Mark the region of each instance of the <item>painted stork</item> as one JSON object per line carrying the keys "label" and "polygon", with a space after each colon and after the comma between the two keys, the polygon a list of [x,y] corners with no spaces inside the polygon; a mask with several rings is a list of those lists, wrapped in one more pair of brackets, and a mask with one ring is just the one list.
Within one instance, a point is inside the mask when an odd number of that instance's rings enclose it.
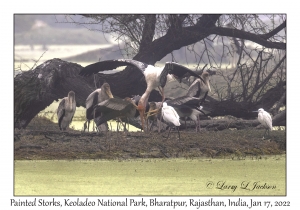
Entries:
{"label": "painted stork", "polygon": [[132,100],[128,97],[127,97],[123,99],[115,98],[111,98],[104,101],[98,104],[94,107],[95,113],[95,121],[97,126],[101,125],[101,124],[113,119],[118,118],[134,118],[134,117],[136,113],[136,106]]}
{"label": "painted stork", "polygon": [[199,129],[200,132],[200,117],[201,113],[205,115],[207,115],[200,109],[204,108],[198,105],[200,104],[199,98],[193,97],[186,95],[174,99],[168,100],[166,100],[166,103],[169,105],[174,107],[180,117],[181,118],[185,120],[185,128],[186,126],[186,118],[188,117],[194,121],[196,125],[196,133]]}
{"label": "painted stork", "polygon": [[212,73],[211,74],[207,71],[204,71],[201,75],[202,79],[196,79],[190,86],[186,95],[189,96],[193,97],[198,98],[200,104],[203,104],[208,93],[209,92],[211,92],[210,84],[209,79],[210,79],[210,75],[213,74],[215,74],[216,73],[212,71]]}
{"label": "painted stork", "polygon": [[139,112],[142,124],[144,130],[145,111],[146,105],[148,101],[150,94],[153,89],[158,88],[162,95],[162,102],[165,98],[164,93],[164,87],[166,84],[166,82],[175,79],[180,80],[187,75],[194,76],[198,78],[202,79],[200,76],[191,70],[179,64],[172,62],[166,62],[165,67],[157,67],[138,61],[130,59],[119,59],[117,60],[108,60],[95,63],[89,65],[85,67],[80,71],[79,75],[84,76],[89,76],[93,74],[107,70],[112,70],[118,67],[123,66],[130,66],[135,67],[140,71],[137,71],[144,75],[146,83],[147,83],[147,87],[144,93],[139,101],[137,108]]}
{"label": "painted stork", "polygon": [[63,98],[59,104],[57,111],[58,121],[58,123],[60,130],[65,131],[67,127],[68,127],[72,120],[76,109],[75,93],[74,91],[70,91],[68,94],[68,96]]}
{"label": "painted stork", "polygon": [[[111,94],[110,85],[106,82],[102,84],[101,88],[99,88],[94,91],[87,97],[86,102],[86,121],[84,124],[84,132],[87,126],[88,130],[89,132],[89,128],[90,120],[94,119],[94,106],[101,102],[113,97],[112,92]],[[85,124],[88,123],[88,126]]]}
{"label": "painted stork", "polygon": [[176,111],[178,114],[180,118],[185,119],[188,117],[195,122],[196,126],[196,132],[200,131],[200,120],[199,118],[200,114],[205,114],[199,108],[195,107],[188,106],[183,104],[179,105],[174,105],[176,104],[172,105],[171,105]]}

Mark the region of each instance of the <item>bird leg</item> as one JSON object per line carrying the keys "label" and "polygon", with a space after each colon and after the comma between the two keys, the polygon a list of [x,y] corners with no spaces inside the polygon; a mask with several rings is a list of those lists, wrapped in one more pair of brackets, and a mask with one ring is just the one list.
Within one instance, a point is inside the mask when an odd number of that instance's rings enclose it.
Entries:
{"label": "bird leg", "polygon": [[83,131],[84,133],[87,127],[86,123],[87,125],[87,121],[85,121],[83,129],[84,129]]}
{"label": "bird leg", "polygon": [[122,118],[118,118],[119,121],[117,122],[119,123],[123,126],[123,130],[125,134],[127,131],[126,127],[126,123],[125,121],[123,125],[123,121],[120,119]]}
{"label": "bird leg", "polygon": [[154,119],[151,123],[149,130],[151,131],[152,129],[153,123],[154,125]]}
{"label": "bird leg", "polygon": [[158,129],[158,133],[160,133],[161,127],[161,123],[159,118],[157,117],[156,121]]}
{"label": "bird leg", "polygon": [[[147,122],[148,124],[148,119],[150,116],[157,115],[160,113],[161,109],[162,108],[157,108],[159,109],[149,110],[147,113],[147,117],[146,115]],[[154,121],[153,120],[150,126],[149,130],[151,130],[151,129],[153,125]],[[158,124],[158,132],[160,132],[160,124]],[[157,119],[158,121],[158,118]]]}
{"label": "bird leg", "polygon": [[95,108],[93,111],[93,131],[94,133],[94,129],[95,125],[94,127],[95,119]]}
{"label": "bird leg", "polygon": [[117,128],[117,134],[119,131],[119,121],[115,121],[117,122],[116,130]]}
{"label": "bird leg", "polygon": [[200,115],[197,116],[198,125],[199,133],[201,131],[200,120]]}
{"label": "bird leg", "polygon": [[145,131],[144,129],[145,113],[145,105],[139,101],[138,106],[131,100],[130,100],[131,102],[136,108],[139,112],[140,116],[141,124],[142,122],[142,127],[143,131]]}
{"label": "bird leg", "polygon": [[179,138],[180,140],[180,136],[179,127],[176,126],[178,133]]}
{"label": "bird leg", "polygon": [[162,123],[162,114],[160,114],[159,125],[159,132],[160,134]]}
{"label": "bird leg", "polygon": [[167,139],[168,139],[171,129],[171,127],[170,125],[168,134]]}
{"label": "bird leg", "polygon": [[269,131],[269,129],[266,129],[264,135],[263,134],[263,139],[265,139],[265,136],[268,131],[268,136],[270,136]]}
{"label": "bird leg", "polygon": [[129,119],[127,117],[128,124],[127,122],[128,126],[128,129],[127,129],[129,133]]}

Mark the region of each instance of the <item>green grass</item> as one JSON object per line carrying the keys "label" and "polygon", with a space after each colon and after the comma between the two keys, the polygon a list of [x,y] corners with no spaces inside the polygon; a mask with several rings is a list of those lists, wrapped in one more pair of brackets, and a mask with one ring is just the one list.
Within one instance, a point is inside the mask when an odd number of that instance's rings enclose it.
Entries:
{"label": "green grass", "polygon": [[[228,195],[232,196],[241,195],[286,195],[286,162],[285,155],[280,156],[264,156],[260,159],[247,158],[244,160],[220,159],[133,159],[124,161],[88,160],[83,160],[69,161],[59,160],[49,161],[45,160],[31,161],[15,161],[14,166],[14,196],[27,195],[49,195],[53,196],[58,195]],[[257,181],[258,185],[275,186],[275,189],[257,189],[251,190]],[[241,185],[247,185],[244,183],[249,183],[246,189],[242,189]]]}

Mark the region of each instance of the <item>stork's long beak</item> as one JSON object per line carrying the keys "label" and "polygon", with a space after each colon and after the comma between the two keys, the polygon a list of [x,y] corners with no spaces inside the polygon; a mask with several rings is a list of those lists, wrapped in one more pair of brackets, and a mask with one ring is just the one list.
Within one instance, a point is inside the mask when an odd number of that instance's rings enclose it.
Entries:
{"label": "stork's long beak", "polygon": [[205,112],[204,113],[201,109],[200,112],[204,115],[206,115]]}
{"label": "stork's long beak", "polygon": [[209,91],[210,93],[211,91],[211,89],[209,79],[207,79],[207,84]]}
{"label": "stork's long beak", "polygon": [[254,112],[259,112],[257,111],[251,111]]}
{"label": "stork's long beak", "polygon": [[138,108],[138,107],[135,103],[131,98],[128,98],[127,100],[132,103],[135,107],[137,110]]}
{"label": "stork's long beak", "polygon": [[110,90],[108,90],[110,89],[106,90],[107,96],[108,94],[109,98],[114,98]]}
{"label": "stork's long beak", "polygon": [[180,83],[181,83],[181,79],[177,76],[173,74],[172,75],[172,79],[178,81]]}

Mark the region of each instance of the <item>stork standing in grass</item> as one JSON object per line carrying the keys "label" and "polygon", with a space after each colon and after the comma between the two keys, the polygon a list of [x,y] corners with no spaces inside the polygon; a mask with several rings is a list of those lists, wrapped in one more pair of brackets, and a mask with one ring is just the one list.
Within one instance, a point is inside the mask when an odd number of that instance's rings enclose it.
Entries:
{"label": "stork standing in grass", "polygon": [[80,71],[79,75],[85,76],[89,76],[96,73],[107,70],[112,70],[118,67],[123,66],[129,66],[136,67],[140,73],[144,75],[146,83],[147,83],[147,87],[144,93],[139,101],[137,108],[140,114],[143,130],[144,130],[145,113],[146,105],[148,102],[149,96],[153,89],[157,88],[160,90],[162,97],[163,102],[165,98],[164,93],[164,87],[168,81],[176,79],[180,81],[184,77],[188,74],[188,75],[203,79],[200,76],[191,70],[179,64],[172,62],[167,62],[164,67],[157,67],[138,61],[130,59],[119,59],[117,60],[108,60],[99,62],[89,65],[85,67]]}
{"label": "stork standing in grass", "polygon": [[65,131],[67,127],[68,127],[72,120],[76,109],[75,92],[71,91],[68,94],[68,96],[63,98],[59,104],[57,111],[58,121],[58,123],[60,130]]}
{"label": "stork standing in grass", "polygon": [[[177,128],[179,140],[180,138],[179,127],[180,125],[179,116],[173,107],[166,104],[168,103],[164,102],[163,105],[161,112],[162,113],[162,117],[165,122],[169,124],[172,124]],[[170,125],[167,138],[168,138],[171,130],[171,126]]]}
{"label": "stork standing in grass", "polygon": [[[109,84],[105,82],[102,86],[94,91],[87,97],[86,102],[86,121],[84,124],[84,132],[87,127],[88,129],[89,132],[89,128],[90,120],[94,119],[94,106],[101,102],[113,97],[112,92],[111,94],[110,86]],[[85,124],[89,123],[88,124],[88,125]]]}
{"label": "stork standing in grass", "polygon": [[259,109],[257,110],[259,111],[252,111],[254,112],[258,112],[258,121],[263,125],[266,130],[263,136],[263,140],[265,137],[265,135],[268,131],[268,136],[270,136],[270,130],[272,130],[272,120],[271,115],[262,108],[261,108]]}

